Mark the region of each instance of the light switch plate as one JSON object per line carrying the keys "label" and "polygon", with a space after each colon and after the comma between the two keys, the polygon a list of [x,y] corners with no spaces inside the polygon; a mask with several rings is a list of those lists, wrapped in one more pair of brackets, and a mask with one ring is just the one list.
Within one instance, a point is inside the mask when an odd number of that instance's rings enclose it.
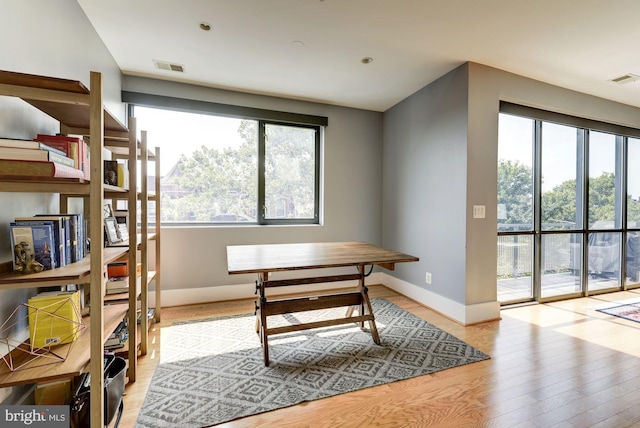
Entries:
{"label": "light switch plate", "polygon": [[473,208],[473,218],[485,218],[485,206],[483,205],[474,205]]}

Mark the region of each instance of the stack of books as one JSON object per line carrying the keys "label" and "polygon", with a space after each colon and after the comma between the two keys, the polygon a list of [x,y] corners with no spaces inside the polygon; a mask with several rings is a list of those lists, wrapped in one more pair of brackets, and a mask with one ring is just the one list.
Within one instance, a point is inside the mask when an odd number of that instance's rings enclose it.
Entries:
{"label": "stack of books", "polygon": [[119,277],[109,277],[106,283],[106,294],[108,295],[112,294],[127,293],[129,292],[129,276],[121,276]]}
{"label": "stack of books", "polygon": [[88,177],[82,170],[77,168],[77,163],[66,152],[55,147],[49,143],[37,141],[0,138],[0,175],[6,176],[30,178],[39,177],[73,178],[88,179]]}
{"label": "stack of books", "polygon": [[129,337],[128,322],[126,317],[118,326],[115,330],[107,339],[104,344],[104,349],[116,349],[124,347]]}
{"label": "stack of books", "polygon": [[[150,322],[154,319],[155,313],[155,308],[149,308],[147,312],[147,318]],[[141,324],[142,313],[141,309],[138,309],[137,312],[137,324]]]}
{"label": "stack of books", "polygon": [[[88,250],[84,244],[85,240],[85,232],[83,214],[61,214],[55,215],[41,214],[31,217],[17,217],[9,224],[11,244],[15,250],[17,244],[24,243],[33,252],[35,261],[43,265],[44,270],[59,268],[82,260],[86,255]],[[14,257],[14,271],[18,271],[16,257]]]}
{"label": "stack of books", "polygon": [[85,180],[90,180],[89,147],[82,137],[78,136],[55,135],[37,134],[35,141],[42,143],[55,148],[63,152],[67,157],[72,159],[74,168],[83,172]]}

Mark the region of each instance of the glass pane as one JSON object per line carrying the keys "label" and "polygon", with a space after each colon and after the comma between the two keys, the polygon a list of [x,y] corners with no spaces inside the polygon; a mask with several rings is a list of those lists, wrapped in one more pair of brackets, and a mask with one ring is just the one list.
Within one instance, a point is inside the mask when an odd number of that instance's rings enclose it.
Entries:
{"label": "glass pane", "polygon": [[569,294],[577,293],[581,291],[581,262],[582,254],[581,235],[573,233],[566,233],[564,234],[546,234],[542,236],[542,248],[541,297],[545,298]]}
{"label": "glass pane", "polygon": [[640,168],[636,168],[640,163],[640,139],[628,138],[628,154],[627,165],[629,166],[628,170],[627,185],[627,228],[640,228]]}
{"label": "glass pane", "polygon": [[574,230],[581,227],[581,214],[575,210],[580,192],[579,185],[581,181],[577,180],[578,163],[577,128],[543,122],[542,127],[542,157],[541,161],[542,173],[542,230]]}
{"label": "glass pane", "polygon": [[533,141],[533,120],[505,114],[499,114],[498,171],[498,231],[529,231],[533,229],[533,151],[532,147]]}
{"label": "glass pane", "polygon": [[614,135],[591,131],[589,138],[589,211],[588,216],[590,229],[611,229],[615,227],[616,213],[616,144]]}
{"label": "glass pane", "polygon": [[315,148],[316,134],[314,129],[289,126],[266,124],[265,132],[265,219],[313,219],[315,215],[314,209],[315,187]]}
{"label": "glass pane", "polygon": [[257,222],[257,167],[258,145],[256,121],[135,106],[138,129],[147,130],[154,146],[160,147],[162,157],[160,182],[162,199],[161,222],[166,223],[178,223],[193,222],[214,223]]}
{"label": "glass pane", "polygon": [[498,264],[497,268],[498,300],[501,302],[506,302],[518,300],[531,299],[533,295],[532,269],[533,265],[533,235],[510,235],[508,236],[498,236]]}
{"label": "glass pane", "polygon": [[588,284],[588,290],[595,290],[606,289],[619,286],[620,256],[620,240],[621,234],[617,232],[604,232],[600,233],[589,233],[588,262],[587,266],[589,275]]}
{"label": "glass pane", "polygon": [[627,237],[627,254],[626,277],[627,275],[626,285],[636,285],[640,284],[640,232],[628,232]]}

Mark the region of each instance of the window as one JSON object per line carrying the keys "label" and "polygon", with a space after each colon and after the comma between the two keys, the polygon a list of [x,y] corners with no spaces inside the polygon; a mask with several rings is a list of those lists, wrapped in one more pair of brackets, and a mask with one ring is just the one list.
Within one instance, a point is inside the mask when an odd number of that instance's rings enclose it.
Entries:
{"label": "window", "polygon": [[313,124],[298,124],[245,117],[230,117],[209,113],[189,112],[135,105],[133,109],[138,129],[147,131],[150,145],[161,147],[161,185],[162,205],[161,220],[163,224],[310,224],[319,223],[320,147],[321,126]]}
{"label": "window", "polygon": [[516,303],[534,300],[541,301],[640,287],[640,219],[638,174],[633,166],[640,160],[639,130],[552,113],[501,102],[498,150],[498,299],[503,303]]}

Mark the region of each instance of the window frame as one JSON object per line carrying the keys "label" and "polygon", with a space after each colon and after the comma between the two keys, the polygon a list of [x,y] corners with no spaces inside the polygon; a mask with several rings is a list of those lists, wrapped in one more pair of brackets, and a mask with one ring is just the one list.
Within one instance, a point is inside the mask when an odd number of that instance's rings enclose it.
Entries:
{"label": "window frame", "polygon": [[[177,111],[186,113],[201,114],[257,121],[258,127],[257,155],[258,161],[258,187],[256,205],[256,222],[214,222],[210,221],[194,222],[188,221],[160,223],[164,226],[232,226],[255,225],[307,225],[320,224],[321,179],[322,163],[321,153],[324,129],[328,124],[328,117],[318,116],[230,105],[211,102],[124,91],[122,91],[122,100],[128,104],[129,117],[135,117],[135,106]],[[266,125],[289,126],[315,130],[314,151],[314,201],[313,218],[265,218],[265,132]]]}
{"label": "window frame", "polygon": [[[289,123],[263,120],[258,120],[258,195],[257,218],[258,224],[263,225],[302,224],[319,224],[320,212],[320,182],[321,160],[320,156],[321,132],[320,126],[312,125],[293,124]],[[307,129],[315,130],[314,147],[314,209],[313,218],[300,218],[290,219],[266,218],[265,214],[266,210],[265,170],[266,142],[266,129],[267,125],[286,126],[292,126]]]}

